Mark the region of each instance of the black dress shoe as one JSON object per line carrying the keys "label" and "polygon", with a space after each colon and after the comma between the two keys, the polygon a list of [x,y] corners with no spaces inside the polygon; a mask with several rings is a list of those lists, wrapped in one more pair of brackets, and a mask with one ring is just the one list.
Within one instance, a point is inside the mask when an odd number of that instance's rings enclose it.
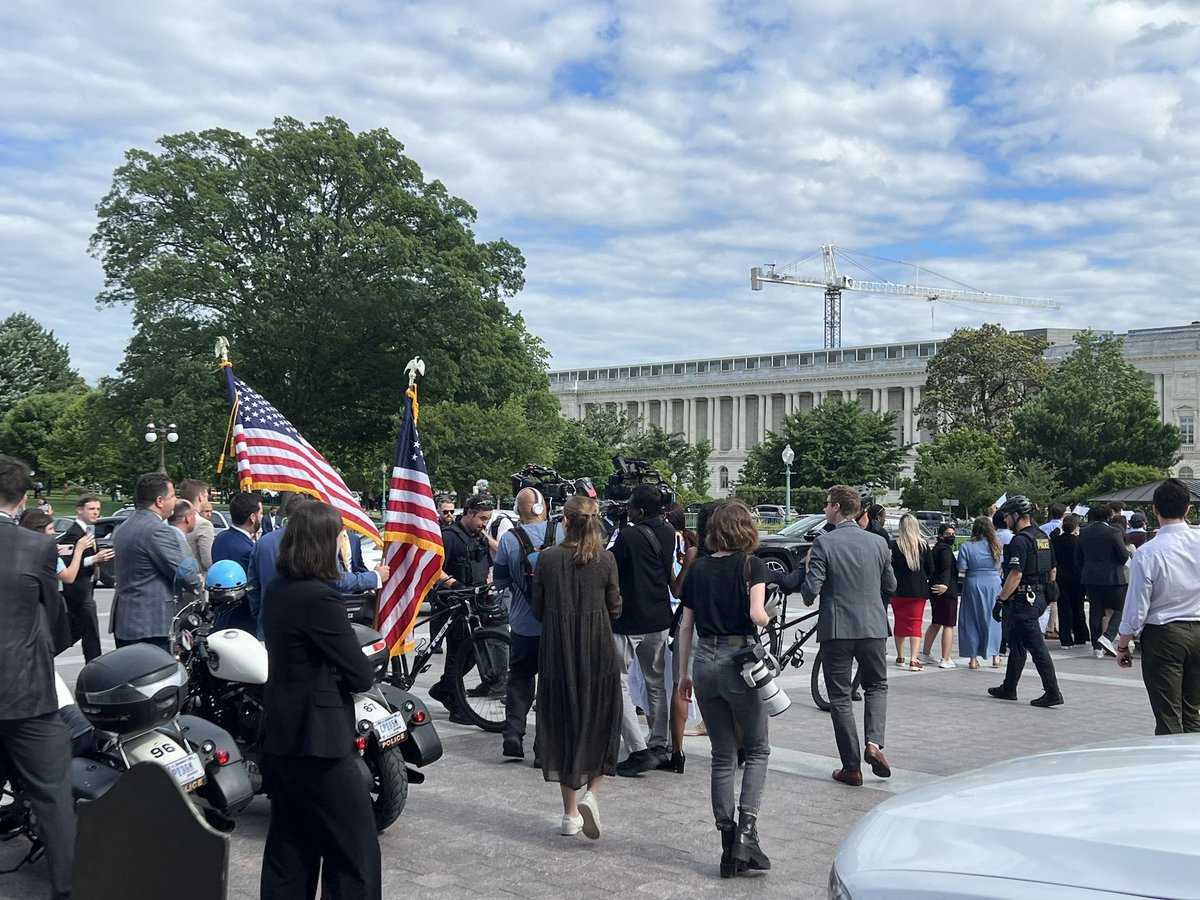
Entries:
{"label": "black dress shoe", "polygon": [[470,725],[475,725],[475,722],[457,709],[451,709],[449,714],[448,721],[455,724]]}
{"label": "black dress shoe", "polygon": [[502,754],[505,757],[519,759],[523,759],[525,755],[523,748],[523,743],[520,737],[515,735],[503,737]]}
{"label": "black dress shoe", "polygon": [[640,777],[641,773],[648,771],[656,767],[659,761],[657,754],[647,748],[632,753],[616,767],[618,775],[624,777]]}
{"label": "black dress shoe", "polygon": [[429,688],[429,697],[439,703],[449,710],[453,710],[454,706],[454,701],[451,689],[447,686],[440,682],[437,682]]}
{"label": "black dress shoe", "polygon": [[995,698],[1012,701],[1016,701],[1018,698],[1015,692],[1006,689],[1002,686],[988,688],[988,694]]}
{"label": "black dress shoe", "polygon": [[1051,694],[1047,693],[1034,700],[1030,701],[1030,705],[1035,707],[1046,708],[1062,705],[1064,703],[1064,699],[1061,693]]}

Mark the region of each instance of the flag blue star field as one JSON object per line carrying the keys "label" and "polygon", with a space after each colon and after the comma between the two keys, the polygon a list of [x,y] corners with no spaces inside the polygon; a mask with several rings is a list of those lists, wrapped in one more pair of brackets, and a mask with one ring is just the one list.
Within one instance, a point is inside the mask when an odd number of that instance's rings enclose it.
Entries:
{"label": "flag blue star field", "polygon": [[352,495],[340,476],[277,409],[233,374],[232,367],[225,365],[233,410],[233,437],[239,483],[243,490],[269,490],[302,492],[316,497],[338,509],[347,528],[381,542],[375,526]]}
{"label": "flag blue star field", "polygon": [[389,576],[381,591],[377,627],[393,650],[406,641],[425,596],[441,572],[444,550],[439,522],[416,423],[418,408],[415,385],[406,392],[405,413],[397,441],[397,451],[384,513],[384,561],[389,569]]}

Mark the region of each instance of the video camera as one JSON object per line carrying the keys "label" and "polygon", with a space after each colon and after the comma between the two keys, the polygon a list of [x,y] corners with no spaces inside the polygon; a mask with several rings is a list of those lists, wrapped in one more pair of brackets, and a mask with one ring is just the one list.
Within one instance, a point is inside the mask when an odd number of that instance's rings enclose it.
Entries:
{"label": "video camera", "polygon": [[514,497],[523,489],[530,488],[537,489],[548,502],[560,504],[565,503],[566,499],[577,491],[574,483],[563,478],[552,468],[530,464],[510,477]]}
{"label": "video camera", "polygon": [[649,484],[657,487],[660,493],[663,507],[668,507],[676,501],[674,493],[659,473],[655,472],[646,460],[638,458],[628,458],[618,455],[613,457],[615,472],[609,478],[606,494],[606,500],[622,503],[628,501],[634,486],[641,484]]}

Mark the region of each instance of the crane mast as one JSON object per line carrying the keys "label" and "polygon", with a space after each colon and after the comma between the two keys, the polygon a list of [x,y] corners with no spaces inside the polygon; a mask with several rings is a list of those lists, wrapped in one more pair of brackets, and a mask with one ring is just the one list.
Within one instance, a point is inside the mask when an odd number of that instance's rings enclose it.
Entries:
{"label": "crane mast", "polygon": [[841,347],[841,294],[843,290],[889,295],[921,297],[931,301],[940,299],[1039,308],[1060,309],[1061,305],[1056,301],[1043,298],[1034,298],[959,289],[900,284],[887,281],[876,281],[857,279],[840,274],[837,270],[833,244],[821,246],[825,277],[808,277],[777,273],[773,266],[751,268],[751,290],[760,290],[768,283],[824,289],[825,298],[824,321],[824,347],[829,348]]}

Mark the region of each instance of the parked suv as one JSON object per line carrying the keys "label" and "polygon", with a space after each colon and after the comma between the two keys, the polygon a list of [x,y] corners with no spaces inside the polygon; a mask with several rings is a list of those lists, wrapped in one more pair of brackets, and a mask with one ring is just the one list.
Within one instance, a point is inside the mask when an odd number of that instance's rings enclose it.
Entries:
{"label": "parked suv", "polygon": [[[761,504],[753,507],[753,511],[757,516],[760,522],[775,524],[781,523],[787,518],[785,506],[773,504]],[[799,518],[797,512],[793,510],[790,517],[791,521]]]}

